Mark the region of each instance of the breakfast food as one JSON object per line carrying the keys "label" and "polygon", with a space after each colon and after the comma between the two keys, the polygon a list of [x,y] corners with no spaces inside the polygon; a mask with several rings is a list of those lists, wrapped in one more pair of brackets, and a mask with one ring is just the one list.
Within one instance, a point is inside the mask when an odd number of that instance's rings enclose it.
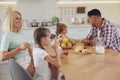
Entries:
{"label": "breakfast food", "polygon": [[75,52],[78,53],[83,54],[87,54],[91,53],[91,50],[86,48],[85,46],[81,45],[82,46],[78,46],[75,48]]}
{"label": "breakfast food", "polygon": [[75,48],[75,52],[81,52],[82,50],[83,48],[84,50],[84,46],[78,46]]}
{"label": "breakfast food", "polygon": [[88,49],[83,49],[82,52],[84,54],[88,54],[92,52]]}

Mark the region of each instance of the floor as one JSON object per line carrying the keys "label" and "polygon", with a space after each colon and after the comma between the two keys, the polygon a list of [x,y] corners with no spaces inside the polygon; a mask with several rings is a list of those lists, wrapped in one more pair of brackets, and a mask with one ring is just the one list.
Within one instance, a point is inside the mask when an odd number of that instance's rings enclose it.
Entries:
{"label": "floor", "polygon": [[7,63],[3,64],[0,64],[0,80],[12,80],[11,77],[9,69]]}

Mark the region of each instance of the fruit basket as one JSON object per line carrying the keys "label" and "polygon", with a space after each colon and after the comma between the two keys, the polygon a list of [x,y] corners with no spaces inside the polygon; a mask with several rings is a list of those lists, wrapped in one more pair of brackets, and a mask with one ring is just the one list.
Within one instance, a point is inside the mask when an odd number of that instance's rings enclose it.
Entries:
{"label": "fruit basket", "polygon": [[61,48],[64,49],[70,49],[74,48],[74,47],[76,44],[76,42],[70,39],[66,38],[63,38],[59,40]]}

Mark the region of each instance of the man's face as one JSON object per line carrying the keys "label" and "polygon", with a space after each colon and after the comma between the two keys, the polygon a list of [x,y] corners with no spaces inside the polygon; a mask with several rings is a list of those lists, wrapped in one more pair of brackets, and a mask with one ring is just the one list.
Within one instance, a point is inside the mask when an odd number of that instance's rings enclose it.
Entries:
{"label": "man's face", "polygon": [[95,16],[92,16],[88,17],[88,20],[90,24],[94,27],[96,26],[96,17]]}

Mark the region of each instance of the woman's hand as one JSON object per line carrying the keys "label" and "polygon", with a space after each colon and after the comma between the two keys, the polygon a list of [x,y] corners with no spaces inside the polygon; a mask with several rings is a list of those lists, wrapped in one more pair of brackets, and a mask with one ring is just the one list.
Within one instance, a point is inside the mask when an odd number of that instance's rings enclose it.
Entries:
{"label": "woman's hand", "polygon": [[25,50],[29,48],[30,48],[30,46],[28,42],[26,42],[22,43],[19,47],[21,50]]}

